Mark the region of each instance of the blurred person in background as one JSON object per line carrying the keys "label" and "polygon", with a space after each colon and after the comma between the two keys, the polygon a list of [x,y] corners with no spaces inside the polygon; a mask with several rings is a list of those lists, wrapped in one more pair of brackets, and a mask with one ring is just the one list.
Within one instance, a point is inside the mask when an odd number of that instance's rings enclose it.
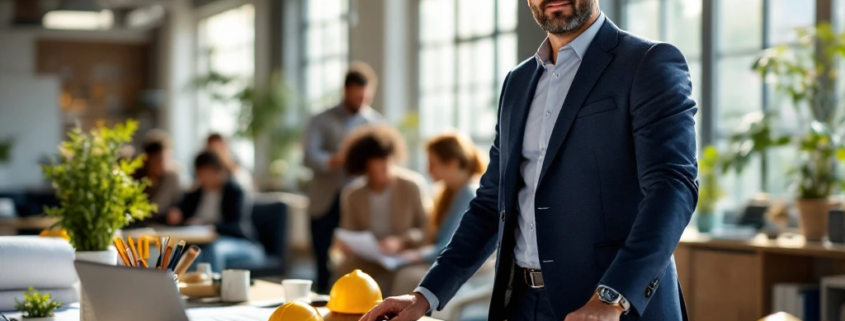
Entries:
{"label": "blurred person in background", "polygon": [[153,214],[152,220],[163,220],[164,218],[162,214],[166,213],[172,208],[178,205],[183,195],[183,190],[179,180],[179,174],[167,165],[167,161],[170,157],[170,150],[168,140],[149,140],[143,145],[144,161],[144,166],[133,174],[136,179],[147,178],[151,184],[145,188],[145,192],[148,196],[149,200],[158,207],[158,212]]}
{"label": "blurred person in background", "polygon": [[468,209],[470,201],[474,198],[477,178],[486,170],[486,159],[469,139],[458,133],[448,133],[434,137],[427,142],[425,147],[428,158],[428,171],[433,181],[441,184],[439,191],[436,195],[426,240],[427,245],[418,249],[405,251],[401,254],[411,265],[402,268],[397,272],[391,293],[409,293],[414,290],[437,257],[451,239],[464,213]]}
{"label": "blurred person in background", "polygon": [[[398,166],[397,162],[405,157],[404,141],[396,130],[385,125],[372,125],[357,129],[344,144],[343,154],[345,158],[344,167],[349,174],[363,176],[344,187],[341,196],[340,228],[351,231],[370,231],[379,241],[379,247],[382,252],[389,255],[397,255],[403,251],[417,248],[424,243],[428,222],[427,212],[429,201],[426,191],[426,180],[419,174]],[[343,243],[337,242],[338,246],[344,253],[346,257],[337,265],[336,278],[359,268],[373,277],[384,292],[391,290],[395,272],[385,269],[382,265],[358,257],[346,248]]]}
{"label": "blurred person in background", "polygon": [[214,133],[208,136],[206,144],[206,149],[217,154],[234,181],[247,193],[251,194],[255,191],[255,187],[252,174],[245,168],[240,165],[232,154],[227,140],[220,133]]}
{"label": "blurred person in background", "polygon": [[178,209],[171,210],[167,217],[167,223],[171,225],[212,225],[219,236],[213,243],[205,245],[197,261],[210,263],[214,271],[222,271],[226,266],[227,262],[236,261],[260,264],[264,259],[264,250],[260,245],[251,240],[252,230],[248,215],[244,211],[245,194],[241,187],[232,179],[223,162],[215,152],[203,151],[196,157],[194,165],[197,182],[197,188],[185,195]]}
{"label": "blurred person in background", "polygon": [[313,173],[313,179],[308,186],[307,195],[310,200],[308,212],[311,218],[310,226],[317,273],[317,280],[314,291],[324,293],[328,291],[330,274],[328,253],[332,242],[334,229],[338,227],[340,217],[339,200],[340,190],[347,181],[343,168],[344,159],[339,152],[340,146],[349,133],[359,126],[381,122],[383,117],[375,110],[369,106],[377,84],[377,77],[370,67],[362,63],[353,63],[344,80],[343,102],[312,117],[306,127],[304,138],[304,163]]}

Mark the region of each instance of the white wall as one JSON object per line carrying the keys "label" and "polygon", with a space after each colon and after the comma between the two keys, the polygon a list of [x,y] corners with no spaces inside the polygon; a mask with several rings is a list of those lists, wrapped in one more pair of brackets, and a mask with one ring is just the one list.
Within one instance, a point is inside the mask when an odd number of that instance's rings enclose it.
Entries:
{"label": "white wall", "polygon": [[59,107],[60,81],[56,75],[40,75],[36,73],[36,40],[41,39],[61,39],[77,41],[87,41],[133,43],[140,43],[148,41],[148,35],[143,31],[121,30],[104,32],[100,31],[67,31],[47,30],[31,27],[10,29],[12,4],[10,0],[0,0],[0,140],[13,136],[15,141],[10,164],[0,166],[0,188],[28,188],[43,185],[42,175],[38,162],[42,157],[55,154],[59,143],[63,137],[62,128],[63,119]]}
{"label": "white wall", "polygon": [[14,146],[11,152],[11,163],[4,165],[0,165],[0,188],[27,188],[42,185],[43,181],[39,161],[42,157],[55,154],[61,137],[61,121],[59,113],[58,100],[60,88],[60,83],[57,77],[49,76],[39,76],[22,73],[5,73],[0,75],[0,140],[11,136],[14,140]]}

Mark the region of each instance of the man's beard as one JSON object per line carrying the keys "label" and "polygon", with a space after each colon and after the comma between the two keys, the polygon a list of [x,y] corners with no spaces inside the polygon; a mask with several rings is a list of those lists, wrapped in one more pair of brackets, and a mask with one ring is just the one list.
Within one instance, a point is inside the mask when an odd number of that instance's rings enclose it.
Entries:
{"label": "man's beard", "polygon": [[578,0],[572,0],[573,6],[573,14],[566,17],[562,11],[553,12],[550,17],[544,13],[544,9],[551,0],[545,0],[539,5],[531,5],[531,10],[535,19],[542,29],[553,34],[562,34],[574,31],[579,29],[587,22],[595,8],[594,1],[590,0],[576,1]]}

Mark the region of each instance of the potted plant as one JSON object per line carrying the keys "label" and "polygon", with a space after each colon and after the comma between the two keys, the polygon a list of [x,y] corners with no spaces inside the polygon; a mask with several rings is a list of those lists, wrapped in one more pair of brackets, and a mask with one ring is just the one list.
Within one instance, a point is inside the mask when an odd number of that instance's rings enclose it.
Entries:
{"label": "potted plant", "polygon": [[[60,203],[59,207],[45,209],[46,215],[59,219],[55,225],[64,229],[69,237],[69,241],[76,251],[76,259],[114,265],[117,260],[117,252],[111,245],[115,232],[132,222],[146,218],[156,208],[149,201],[143,189],[150,183],[146,180],[138,181],[132,178],[132,173],[143,165],[140,157],[118,160],[118,150],[122,145],[131,141],[132,134],[136,131],[138,124],[131,120],[111,128],[100,125],[89,133],[83,133],[78,127],[68,134],[69,139],[59,146],[60,154],[58,161],[42,167],[45,177],[51,180]],[[82,320],[86,321],[92,318],[83,289],[81,313]]]}
{"label": "potted plant", "polygon": [[61,303],[51,300],[51,297],[49,293],[42,294],[38,291],[30,287],[28,291],[24,293],[24,299],[22,302],[15,299],[15,309],[16,309],[22,312],[22,319],[26,321],[51,321],[55,319],[54,313],[57,308],[61,307]]}
{"label": "potted plant", "polygon": [[787,173],[793,177],[792,188],[795,192],[795,202],[799,215],[799,222],[803,234],[808,241],[820,241],[826,233],[828,212],[832,205],[828,199],[843,182],[838,163],[845,158],[845,147],[841,139],[843,119],[835,88],[836,68],[840,59],[845,53],[845,33],[837,35],[829,24],[820,24],[817,28],[798,30],[800,42],[799,46],[782,46],[765,50],[752,67],[773,85],[780,97],[787,96],[795,110],[797,125],[790,127],[778,122],[778,118],[768,114],[757,113],[749,115],[738,133],[732,137],[732,154],[725,167],[732,167],[739,173],[752,155],[765,153],[769,148],[784,146],[794,149],[798,155],[792,170]]}
{"label": "potted plant", "polygon": [[715,222],[715,208],[718,200],[724,195],[718,183],[716,171],[718,170],[719,154],[714,146],[707,146],[704,150],[702,156],[698,161],[699,169],[698,173],[699,177],[699,194],[697,210],[697,224],[699,232],[704,233],[708,233],[712,229]]}

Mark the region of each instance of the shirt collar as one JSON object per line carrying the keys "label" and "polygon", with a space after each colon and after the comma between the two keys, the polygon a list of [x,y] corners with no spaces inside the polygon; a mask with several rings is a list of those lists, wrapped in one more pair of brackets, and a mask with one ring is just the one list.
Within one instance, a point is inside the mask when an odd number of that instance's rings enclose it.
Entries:
{"label": "shirt collar", "polygon": [[369,105],[365,105],[361,107],[361,108],[357,113],[353,114],[348,113],[345,109],[342,102],[334,107],[336,113],[345,119],[351,119],[357,117],[369,118],[374,111]]}
{"label": "shirt collar", "polygon": [[[599,16],[593,24],[581,34],[573,40],[566,46],[562,47],[559,52],[570,46],[577,55],[579,59],[583,59],[584,56],[591,43],[604,23],[606,19],[604,14],[600,12]],[[544,64],[551,61],[551,45],[547,36],[535,54],[535,58],[540,65]]]}

